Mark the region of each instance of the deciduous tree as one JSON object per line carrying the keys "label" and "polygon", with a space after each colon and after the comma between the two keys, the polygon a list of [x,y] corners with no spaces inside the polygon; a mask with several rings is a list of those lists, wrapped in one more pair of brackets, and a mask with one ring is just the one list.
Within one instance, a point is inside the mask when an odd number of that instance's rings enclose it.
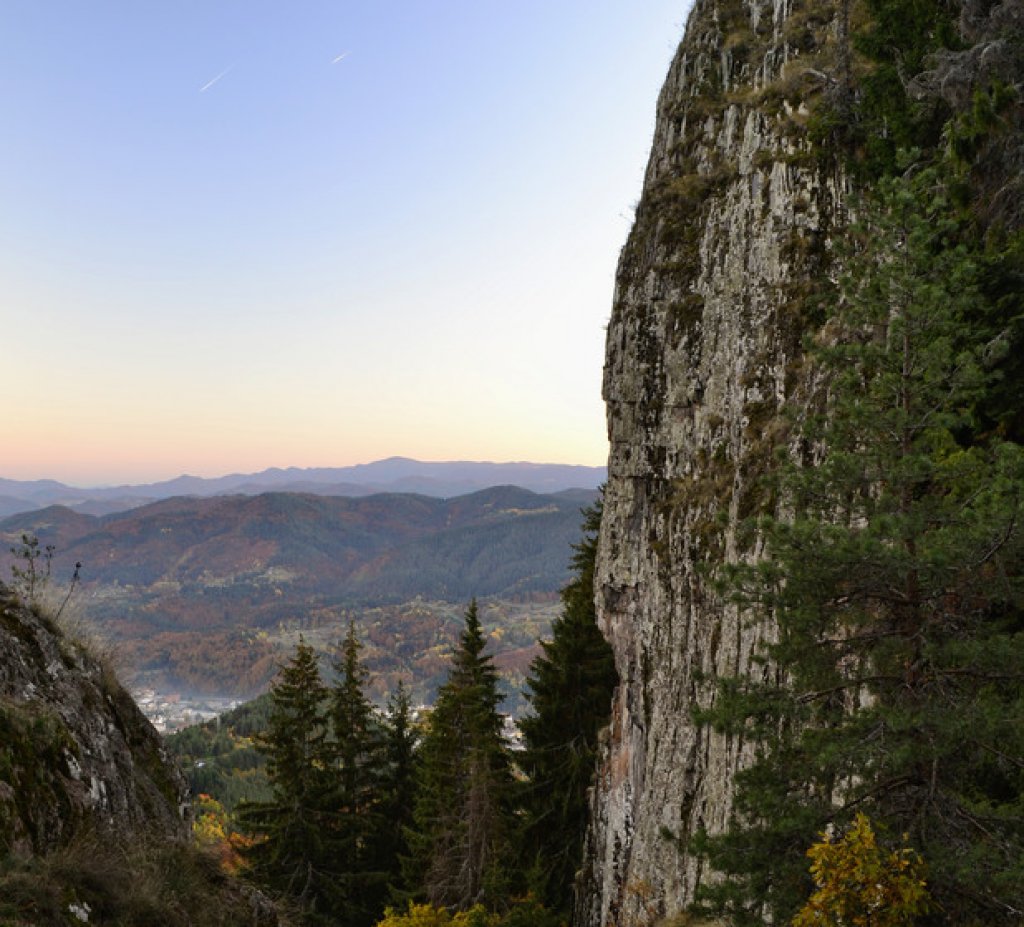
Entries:
{"label": "deciduous tree", "polygon": [[810,870],[816,889],[792,921],[793,927],[909,927],[930,908],[930,898],[924,875],[924,864],[918,854],[910,848],[887,849],[879,844],[869,819],[862,813],[857,813],[847,832],[837,839],[825,832],[806,854],[811,860]]}

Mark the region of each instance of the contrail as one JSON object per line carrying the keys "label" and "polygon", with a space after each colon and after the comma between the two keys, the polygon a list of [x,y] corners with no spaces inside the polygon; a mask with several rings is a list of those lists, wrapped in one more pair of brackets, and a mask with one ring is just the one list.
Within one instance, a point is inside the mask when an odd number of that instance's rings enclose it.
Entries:
{"label": "contrail", "polygon": [[350,53],[349,51],[345,51],[339,55],[332,60],[332,65],[338,63],[347,57]]}
{"label": "contrail", "polygon": [[200,88],[199,92],[203,93],[205,92],[227,74],[234,66],[230,65],[202,87]]}

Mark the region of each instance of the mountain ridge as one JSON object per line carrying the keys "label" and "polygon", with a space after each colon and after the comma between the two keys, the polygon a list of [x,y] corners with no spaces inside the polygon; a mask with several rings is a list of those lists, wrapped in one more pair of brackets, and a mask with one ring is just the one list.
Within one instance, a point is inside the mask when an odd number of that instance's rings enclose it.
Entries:
{"label": "mountain ridge", "polygon": [[[409,494],[378,494],[352,498],[290,493],[166,498],[123,513],[92,517],[59,505],[0,519],[0,573],[8,572],[23,534],[38,538],[42,548],[53,545],[52,576],[56,588],[70,581],[76,561],[83,563],[74,602],[84,620],[118,648],[133,667],[165,680],[176,679],[193,691],[241,694],[257,691],[268,680],[278,648],[290,646],[290,630],[336,629],[355,619],[363,630],[376,612],[387,628],[375,645],[384,656],[398,654],[399,640],[415,641],[414,651],[425,654],[448,636],[434,637],[471,597],[518,604],[517,608],[547,613],[568,578],[572,545],[579,539],[580,507],[596,500],[596,492],[569,491],[549,496],[506,485],[449,499]],[[418,600],[450,604],[452,608],[428,608],[413,629],[403,617],[424,611],[406,604]],[[535,635],[508,634],[501,648],[515,650],[531,644]]]}
{"label": "mountain ridge", "polygon": [[270,491],[303,492],[318,495],[355,496],[391,492],[417,493],[440,498],[462,495],[498,485],[518,485],[535,492],[550,493],[573,489],[595,490],[605,479],[606,468],[580,465],[536,463],[524,461],[502,462],[474,461],[421,461],[405,457],[394,457],[345,467],[272,467],[256,473],[236,473],[209,478],[184,474],[173,479],[144,484],[89,487],[72,486],[52,479],[16,480],[0,477],[0,518],[40,509],[52,504],[63,504],[84,514],[103,515],[129,510],[161,499],[189,495],[203,497],[232,493],[255,495]]}
{"label": "mountain ridge", "polygon": [[[242,560],[255,565],[254,550],[259,546],[261,569],[300,556],[300,552],[270,551],[267,544],[290,543],[302,546],[301,556],[333,559],[335,567],[344,562],[346,552],[375,553],[444,533],[483,529],[518,518],[557,515],[576,520],[577,506],[593,499],[574,495],[542,495],[516,486],[499,486],[448,499],[405,493],[378,493],[359,497],[329,496],[309,493],[267,492],[256,495],[237,494],[206,497],[176,496],[151,502],[128,511],[97,516],[84,514],[66,505],[53,505],[0,519],[0,536],[14,543],[23,532],[55,547],[54,568],[59,570],[80,559],[85,563],[88,578],[103,581],[134,582],[130,565],[144,560],[161,569],[163,578],[191,576],[191,560],[182,560],[185,545],[203,544],[202,570],[209,573],[219,563],[227,563],[231,572],[239,572]],[[214,553],[213,546],[227,542],[248,544],[245,551]]]}

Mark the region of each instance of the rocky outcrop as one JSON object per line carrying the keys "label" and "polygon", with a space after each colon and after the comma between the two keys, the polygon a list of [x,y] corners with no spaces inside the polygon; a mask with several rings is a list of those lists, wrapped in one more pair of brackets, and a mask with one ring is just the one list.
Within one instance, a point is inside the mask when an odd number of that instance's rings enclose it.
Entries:
{"label": "rocky outcrop", "polygon": [[745,745],[692,722],[693,709],[712,703],[717,675],[768,671],[751,658],[770,628],[750,623],[717,596],[707,577],[708,564],[758,556],[756,540],[737,531],[744,518],[774,505],[757,481],[784,435],[778,408],[802,386],[801,343],[813,297],[808,283],[829,259],[831,235],[841,222],[845,182],[841,168],[812,144],[813,118],[807,100],[842,92],[848,56],[840,0],[697,0],[660,97],[654,142],[635,224],[621,257],[608,335],[604,386],[611,448],[597,569],[598,620],[613,646],[621,682],[597,782],[577,923],[591,927],[649,925],[684,908],[707,873],[685,847],[697,830],[720,831],[730,814],[732,778],[745,759]]}
{"label": "rocky outcrop", "polygon": [[189,830],[183,814],[187,784],[168,758],[158,734],[108,668],[81,644],[64,635],[39,609],[27,607],[0,584],[0,853],[43,853],[67,843],[76,834],[86,830],[110,835],[185,838]]}

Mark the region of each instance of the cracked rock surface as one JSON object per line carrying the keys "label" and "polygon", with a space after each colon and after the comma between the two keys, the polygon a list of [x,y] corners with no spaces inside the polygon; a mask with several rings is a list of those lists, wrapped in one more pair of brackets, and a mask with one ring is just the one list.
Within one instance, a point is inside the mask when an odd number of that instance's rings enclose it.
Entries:
{"label": "cracked rock surface", "polygon": [[815,77],[836,70],[837,0],[697,0],[658,102],[655,136],[633,230],[621,255],[607,340],[604,386],[611,450],[595,581],[599,621],[614,650],[620,679],[592,798],[592,820],[579,887],[576,924],[597,927],[653,924],[684,909],[707,874],[685,847],[697,830],[720,831],[729,817],[734,773],[750,757],[744,743],[694,724],[692,709],[712,703],[717,675],[768,671],[750,659],[772,628],[749,621],[715,595],[704,568],[709,564],[758,556],[757,543],[736,531],[741,520],[773,506],[758,482],[786,431],[778,409],[802,389],[801,343],[808,326],[802,311],[815,296],[810,281],[828,270],[834,233],[843,226],[847,181],[840,166],[815,151],[808,138],[808,96],[820,91]]}
{"label": "cracked rock surface", "polygon": [[186,783],[164,749],[161,738],[111,671],[83,645],[62,633],[43,612],[26,606],[0,583],[0,850],[22,854],[43,853],[62,845],[82,830],[121,835],[141,834],[184,839],[188,834]]}

